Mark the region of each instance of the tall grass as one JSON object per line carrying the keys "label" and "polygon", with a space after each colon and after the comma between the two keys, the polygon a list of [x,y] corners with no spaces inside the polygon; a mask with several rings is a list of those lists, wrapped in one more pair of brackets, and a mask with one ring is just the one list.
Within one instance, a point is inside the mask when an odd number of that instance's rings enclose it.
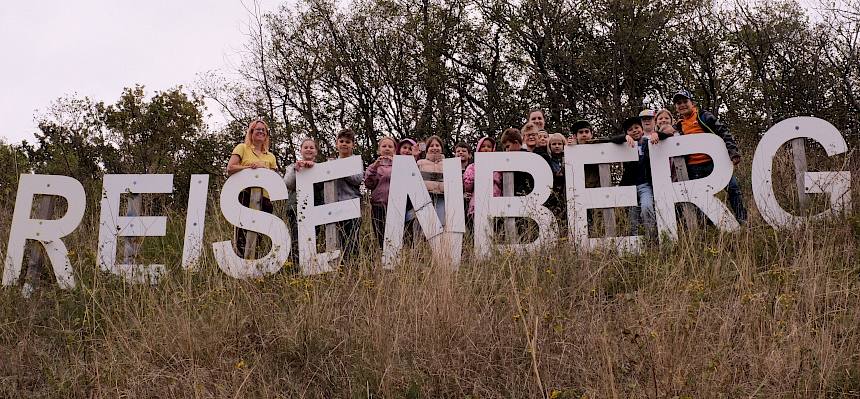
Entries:
{"label": "tall grass", "polygon": [[[194,273],[180,270],[182,228],[170,228],[167,238],[147,238],[145,256],[168,263],[171,273],[155,286],[125,284],[117,277],[100,272],[95,265],[95,216],[90,216],[68,241],[79,284],[77,290],[61,291],[48,282],[29,299],[21,298],[18,287],[0,289],[0,394],[5,397],[446,397],[656,398],[711,397],[860,397],[860,217],[856,206],[846,216],[788,231],[775,231],[755,218],[738,233],[721,234],[711,229],[687,230],[676,243],[650,247],[638,255],[576,252],[566,241],[535,255],[499,253],[486,262],[474,261],[468,247],[462,268],[456,272],[434,261],[423,245],[406,252],[395,271],[380,270],[377,252],[366,248],[359,262],[332,274],[304,277],[286,270],[254,282],[231,279],[217,269],[209,254]],[[206,244],[230,237],[230,227],[213,217],[207,224]],[[4,215],[0,238],[5,244],[9,215]]]}

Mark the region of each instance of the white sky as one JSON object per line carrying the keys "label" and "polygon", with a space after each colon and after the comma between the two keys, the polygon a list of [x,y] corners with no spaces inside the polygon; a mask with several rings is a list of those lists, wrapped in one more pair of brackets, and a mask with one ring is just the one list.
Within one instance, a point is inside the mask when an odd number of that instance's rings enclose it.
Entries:
{"label": "white sky", "polygon": [[[137,83],[145,85],[148,94],[182,84],[187,88],[195,82],[198,73],[214,70],[229,72],[236,63],[237,52],[245,44],[249,15],[241,0],[85,0],[79,1],[37,0],[4,0],[0,6],[0,136],[13,143],[26,139],[32,142],[36,128],[33,117],[41,110],[46,110],[53,100],[63,96],[88,97],[98,101],[115,102],[123,89]],[[274,11],[283,0],[258,0],[262,11]],[[210,106],[208,112],[214,114],[210,122],[222,119],[218,110]],[[250,8],[254,0],[243,0]]]}

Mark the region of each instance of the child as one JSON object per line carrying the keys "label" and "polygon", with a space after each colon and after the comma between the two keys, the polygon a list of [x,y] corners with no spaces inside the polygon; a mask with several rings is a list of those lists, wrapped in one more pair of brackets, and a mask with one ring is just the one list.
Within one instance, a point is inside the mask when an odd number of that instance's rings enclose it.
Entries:
{"label": "child", "polygon": [[552,194],[545,204],[554,214],[558,216],[560,222],[559,224],[564,230],[567,225],[566,208],[564,199],[566,194],[565,192],[564,157],[564,149],[566,142],[566,138],[561,134],[555,133],[548,136],[548,154],[546,158],[553,173],[553,181]]}
{"label": "child", "polygon": [[638,147],[639,156],[637,161],[631,161],[623,163],[623,173],[620,185],[631,185],[636,186],[639,206],[629,208],[629,214],[631,226],[631,235],[638,235],[640,224],[644,225],[647,236],[652,238],[656,237],[656,219],[654,207],[653,192],[651,183],[650,162],[648,154],[648,141],[655,143],[661,138],[665,138],[669,135],[662,134],[646,136],[643,127],[642,118],[653,118],[653,111],[647,110],[651,113],[642,113],[646,116],[639,116],[627,118],[622,125],[623,134],[610,138],[610,142],[621,143],[627,142],[631,147]]}
{"label": "child", "polygon": [[417,145],[415,141],[409,138],[405,138],[400,141],[398,145],[397,151],[397,155],[413,155],[413,150],[417,149]]}
{"label": "child", "polygon": [[[342,258],[345,262],[351,260],[357,253],[359,246],[359,239],[360,219],[350,219],[337,223],[340,236],[340,240],[342,247]],[[355,198],[361,198],[360,186],[363,179],[363,174],[359,173],[345,178],[337,179],[335,183],[337,198],[338,201],[343,201]],[[355,145],[355,135],[352,129],[346,128],[338,133],[336,140],[336,148],[338,152],[338,158],[347,158],[353,156]]]}
{"label": "child", "polygon": [[[529,152],[528,150],[522,147],[522,137],[518,129],[514,128],[508,128],[503,133],[501,137],[502,144],[506,151],[512,152],[517,151]],[[533,190],[534,184],[533,178],[529,173],[521,172],[513,172],[514,196],[524,196],[528,194]],[[518,218],[516,223],[518,232],[517,234],[523,242],[529,242],[531,237],[525,237],[524,233],[529,230],[526,225],[530,222],[523,218]],[[504,174],[503,176],[503,193],[504,191]],[[536,233],[535,229],[531,230]]]}
{"label": "child", "polygon": [[530,122],[523,126],[521,133],[521,145],[524,145],[527,151],[534,152],[537,147],[538,139],[538,130],[537,126],[533,123]]}
{"label": "child", "polygon": [[[296,172],[303,169],[313,167],[318,153],[316,142],[311,138],[304,138],[300,145],[300,159],[287,167],[284,177],[284,181],[289,192],[288,203],[288,214],[290,221],[290,225],[292,241],[291,257],[295,263],[298,258],[298,208],[296,186]],[[322,185],[315,185],[314,190],[314,205],[323,205],[323,194]]]}
{"label": "child", "polygon": [[[576,144],[586,144],[593,139],[593,128],[589,121],[579,120],[572,125],[571,130],[576,140]],[[597,164],[588,164],[584,166],[585,172],[586,187],[592,188],[600,186],[599,167]]]}
{"label": "child", "polygon": [[389,191],[392,165],[394,152],[397,144],[393,138],[386,136],[379,140],[378,145],[378,153],[379,157],[369,166],[365,172],[365,185],[367,189],[371,190],[372,220],[373,229],[380,248],[383,246],[386,217],[386,213]]}
{"label": "child", "polygon": [[455,156],[461,158],[461,170],[465,171],[467,167],[471,162],[472,157],[471,152],[469,145],[461,141],[456,144],[455,149]]}
{"label": "child", "polygon": [[[474,191],[475,168],[475,164],[471,163],[466,169],[463,175],[464,187],[464,193],[467,193],[470,198],[467,214],[469,219],[473,219],[474,215],[475,200],[473,195]],[[495,140],[490,137],[483,137],[478,141],[477,152],[495,152],[496,143]],[[502,196],[502,176],[500,172],[494,172],[493,179],[493,196]]]}
{"label": "child", "polygon": [[537,136],[537,147],[535,152],[548,153],[548,141],[550,134],[545,130],[539,130]]}
{"label": "child", "polygon": [[445,221],[445,204],[443,174],[443,147],[441,138],[435,135],[430,137],[426,141],[427,148],[425,159],[421,159],[417,163],[437,214],[444,227]]}

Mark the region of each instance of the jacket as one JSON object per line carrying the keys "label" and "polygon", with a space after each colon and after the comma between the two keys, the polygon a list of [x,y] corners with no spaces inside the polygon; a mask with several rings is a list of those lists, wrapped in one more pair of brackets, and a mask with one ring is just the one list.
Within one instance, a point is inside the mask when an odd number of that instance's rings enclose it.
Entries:
{"label": "jacket", "polygon": [[[463,175],[464,191],[466,193],[474,193],[475,173],[475,164],[471,163],[466,169]],[[493,172],[493,196],[496,197],[502,196],[502,174],[499,172]],[[475,205],[474,200],[474,195],[472,195],[469,201],[468,212],[469,215],[474,214]]]}
{"label": "jacket", "polygon": [[[696,107],[697,113],[697,122],[704,131],[720,136],[724,141],[730,157],[733,160],[741,157],[739,149],[733,136],[729,131],[727,126],[718,120],[716,116],[709,112]],[[674,127],[676,130],[684,134],[681,121],[677,121]]]}
{"label": "jacket", "polygon": [[430,194],[444,194],[443,169],[443,164],[441,159],[436,162],[426,159],[417,160],[417,165],[422,175],[426,187]]}
{"label": "jacket", "polygon": [[[639,159],[636,161],[623,162],[623,172],[621,180],[619,184],[623,186],[631,185],[636,186],[647,183],[651,184],[650,157],[649,159],[648,146],[649,136],[643,135],[639,141]],[[621,134],[609,138],[609,141],[618,144],[626,144],[626,134]],[[660,140],[673,136],[670,134],[662,133],[658,131],[657,133]]]}
{"label": "jacket", "polygon": [[371,190],[371,204],[375,206],[387,207],[389,192],[392,167],[392,161],[387,159],[383,160],[378,159],[367,168],[364,176],[365,180],[364,182],[367,189]]}

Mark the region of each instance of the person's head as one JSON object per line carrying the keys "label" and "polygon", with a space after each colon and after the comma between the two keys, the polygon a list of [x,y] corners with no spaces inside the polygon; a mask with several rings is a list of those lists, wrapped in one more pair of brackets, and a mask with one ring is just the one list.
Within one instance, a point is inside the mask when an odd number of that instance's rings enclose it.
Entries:
{"label": "person's head", "polygon": [[479,152],[494,152],[496,149],[496,141],[491,137],[483,137],[478,141],[477,150]]}
{"label": "person's head", "polygon": [[642,137],[644,132],[643,129],[642,122],[639,116],[627,118],[622,124],[622,130],[629,136],[634,139],[638,141]]}
{"label": "person's head", "polygon": [[655,112],[651,109],[645,109],[639,113],[639,115],[644,133],[649,134],[655,131]]}
{"label": "person's head", "polygon": [[571,128],[571,132],[575,135],[577,143],[580,144],[586,143],[589,140],[593,139],[593,130],[592,126],[589,121],[584,120],[580,120],[573,123]]}
{"label": "person's head", "polygon": [[549,135],[547,140],[548,142],[549,153],[555,155],[559,154],[563,154],[566,140],[563,134],[556,133]]}
{"label": "person's head", "polygon": [[343,128],[338,134],[336,140],[336,146],[339,158],[345,158],[353,155],[355,146],[355,134],[351,128]]}
{"label": "person's head", "polygon": [[397,150],[397,155],[413,155],[413,149],[417,149],[415,141],[409,138],[405,138],[399,142]]}
{"label": "person's head", "polygon": [[540,130],[545,129],[545,115],[543,109],[530,109],[528,116],[528,122],[533,124]]}
{"label": "person's head", "polygon": [[391,137],[385,136],[378,141],[378,156],[386,156],[390,157],[394,155],[394,152],[397,145],[395,140]]}
{"label": "person's head", "polygon": [[658,111],[655,115],[655,123],[657,127],[661,127],[667,125],[674,125],[674,119],[671,112],[665,108]]}
{"label": "person's head", "polygon": [[269,134],[269,126],[261,119],[256,119],[250,123],[246,131],[245,139],[244,141],[245,145],[254,148],[259,148],[264,153],[268,153],[270,143]]}
{"label": "person's head", "polygon": [[521,133],[521,138],[522,136],[521,144],[525,144],[530,151],[532,151],[536,148],[538,139],[537,134],[539,130],[535,124],[530,122],[523,126]]}
{"label": "person's head", "polygon": [[685,89],[680,89],[673,97],[673,102],[675,106],[677,112],[682,118],[686,118],[690,116],[694,111],[694,104],[691,93]]}
{"label": "person's head", "polygon": [[548,139],[550,135],[546,130],[540,130],[538,131],[537,138],[537,146],[540,147],[546,147],[548,144]]}
{"label": "person's head", "polygon": [[426,149],[427,155],[431,155],[434,157],[441,157],[444,149],[442,140],[439,136],[433,135],[425,140],[426,145]]}
{"label": "person's head", "polygon": [[519,129],[513,128],[508,128],[503,132],[500,140],[505,151],[518,151],[521,149],[523,141],[522,135],[520,133]]}
{"label": "person's head", "polygon": [[318,151],[316,143],[312,138],[306,138],[301,141],[300,147],[300,155],[302,160],[309,161],[313,161],[317,158]]}
{"label": "person's head", "polygon": [[471,150],[467,143],[461,141],[456,144],[455,149],[455,156],[460,158],[464,162],[468,163],[471,159]]}

